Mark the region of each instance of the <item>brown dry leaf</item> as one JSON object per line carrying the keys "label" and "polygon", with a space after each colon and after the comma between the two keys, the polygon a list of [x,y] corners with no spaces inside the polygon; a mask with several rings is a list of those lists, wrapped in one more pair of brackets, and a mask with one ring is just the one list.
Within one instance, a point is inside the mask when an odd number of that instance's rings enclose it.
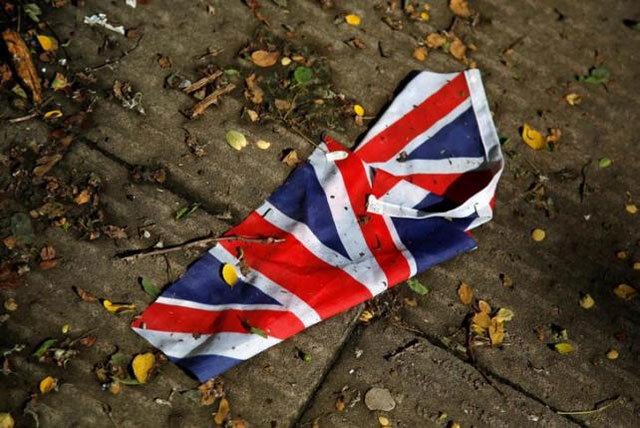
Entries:
{"label": "brown dry leaf", "polygon": [[459,60],[465,60],[467,47],[459,38],[455,37],[451,43],[449,49],[450,54],[455,58]]}
{"label": "brown dry leaf", "polygon": [[460,285],[457,290],[458,296],[461,302],[465,305],[469,305],[472,303],[473,299],[473,291],[471,287],[466,283],[461,281]]}
{"label": "brown dry leaf", "polygon": [[275,99],[274,104],[277,109],[282,111],[286,111],[290,109],[291,107],[291,103],[287,100],[279,99]]}
{"label": "brown dry leaf", "polygon": [[37,165],[33,171],[33,175],[37,177],[43,177],[47,173],[62,159],[62,155],[58,154],[49,155],[40,157],[37,161]]}
{"label": "brown dry leaf", "polygon": [[561,136],[561,130],[558,128],[550,128],[548,136],[547,134],[546,140],[547,144],[555,145],[557,143]]}
{"label": "brown dry leaf", "polygon": [[97,301],[97,297],[96,297],[91,293],[77,286],[74,286],[73,289],[75,293],[79,296],[82,301],[91,303]]}
{"label": "brown dry leaf", "polygon": [[41,261],[39,264],[39,268],[42,270],[48,270],[54,268],[57,264],[58,260],[56,258],[56,253],[55,249],[51,246],[46,246],[41,249],[40,254]]}
{"label": "brown dry leaf", "polygon": [[449,5],[450,10],[456,15],[463,18],[467,18],[471,16],[471,11],[467,0],[450,0]]}
{"label": "brown dry leaf", "polygon": [[15,70],[22,81],[30,90],[34,104],[39,105],[42,101],[42,95],[41,82],[27,46],[19,33],[10,29],[6,29],[2,34],[4,40],[13,62]]}
{"label": "brown dry leaf", "polygon": [[345,410],[346,406],[345,397],[341,395],[337,398],[337,399],[335,403],[335,407],[338,412],[342,412]]}
{"label": "brown dry leaf", "polygon": [[447,41],[446,37],[441,34],[437,33],[432,33],[428,35],[427,36],[425,40],[426,45],[430,48],[439,48],[443,46],[447,43]]}
{"label": "brown dry leaf", "polygon": [[51,88],[55,91],[61,91],[70,86],[67,78],[66,77],[66,76],[59,72],[57,72],[52,83],[51,84]]}
{"label": "brown dry leaf", "polygon": [[213,378],[203,383],[198,386],[198,390],[200,393],[200,405],[205,406],[212,405],[217,398],[224,396],[224,386],[223,381],[219,378]]}
{"label": "brown dry leaf", "polygon": [[298,165],[301,161],[298,156],[297,151],[294,149],[290,149],[285,155],[282,159],[283,163],[290,167],[294,167]]}
{"label": "brown dry leaf", "polygon": [[227,417],[230,411],[230,406],[229,402],[226,398],[222,397],[219,402],[218,409],[214,417],[214,423],[217,425],[222,425]]}
{"label": "brown dry leaf", "polygon": [[125,228],[120,227],[113,225],[107,225],[102,228],[102,232],[109,238],[118,240],[119,239],[127,239],[128,235],[125,229]]}
{"label": "brown dry leaf", "polygon": [[245,92],[245,97],[251,101],[256,104],[261,104],[264,99],[264,92],[258,84],[258,80],[255,74],[251,74],[250,76],[245,79],[245,81],[247,88]]}
{"label": "brown dry leaf", "polygon": [[420,46],[415,48],[412,55],[414,59],[418,60],[418,61],[422,62],[426,60],[428,55],[428,52],[427,48],[423,46]]}
{"label": "brown dry leaf", "polygon": [[172,67],[172,63],[171,59],[167,56],[159,54],[158,55],[158,65],[163,69],[168,69]]}
{"label": "brown dry leaf", "polygon": [[17,245],[17,238],[13,236],[9,236],[3,239],[3,243],[7,249],[11,250],[12,249]]}
{"label": "brown dry leaf", "polygon": [[575,93],[570,93],[564,96],[566,101],[569,105],[574,106],[578,105],[582,102],[582,98],[579,94]]}
{"label": "brown dry leaf", "polygon": [[12,73],[10,68],[7,64],[1,63],[0,64],[0,89],[6,83],[11,80],[12,76]]}
{"label": "brown dry leaf", "polygon": [[484,312],[478,312],[474,314],[471,320],[471,328],[476,334],[481,335],[490,327],[491,323],[491,319],[488,313]]}
{"label": "brown dry leaf", "polygon": [[491,307],[487,302],[483,300],[479,300],[478,303],[478,307],[480,312],[488,314],[491,312]]}
{"label": "brown dry leaf", "polygon": [[256,50],[251,55],[251,59],[254,64],[260,67],[268,67],[272,66],[278,62],[279,56],[279,52],[271,52],[263,50]]}
{"label": "brown dry leaf", "polygon": [[74,198],[74,202],[78,205],[82,205],[88,203],[91,199],[91,193],[88,189],[84,189]]}
{"label": "brown dry leaf", "polygon": [[613,289],[614,294],[618,297],[625,300],[630,300],[634,298],[637,294],[637,290],[633,287],[627,284],[622,283],[618,285]]}

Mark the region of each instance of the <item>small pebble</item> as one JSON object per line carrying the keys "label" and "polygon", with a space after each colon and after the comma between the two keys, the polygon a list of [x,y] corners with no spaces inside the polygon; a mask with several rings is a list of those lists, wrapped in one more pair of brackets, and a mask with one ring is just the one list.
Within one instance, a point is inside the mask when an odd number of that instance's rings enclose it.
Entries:
{"label": "small pebble", "polygon": [[387,389],[374,387],[367,391],[364,398],[365,404],[369,410],[373,410],[390,411],[394,409],[396,404],[389,390]]}

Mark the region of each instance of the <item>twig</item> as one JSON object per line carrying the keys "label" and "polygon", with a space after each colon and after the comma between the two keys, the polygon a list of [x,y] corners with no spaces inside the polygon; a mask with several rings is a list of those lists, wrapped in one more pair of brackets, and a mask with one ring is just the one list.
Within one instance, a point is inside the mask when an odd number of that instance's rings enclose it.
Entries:
{"label": "twig", "polygon": [[296,127],[288,121],[282,119],[282,123],[285,124],[287,128],[288,128],[301,137],[310,144],[314,147],[320,149],[324,151],[320,146],[307,136],[304,134]]}
{"label": "twig", "polygon": [[36,111],[24,116],[11,119],[7,119],[7,122],[12,123],[18,123],[22,122],[27,121],[36,117],[39,115],[39,111]]}
{"label": "twig", "polygon": [[157,248],[153,247],[140,250],[132,250],[116,254],[115,258],[126,261],[133,261],[145,257],[168,254],[173,252],[182,251],[190,248],[203,246],[214,243],[224,241],[238,241],[250,243],[254,243],[271,244],[284,242],[284,238],[278,238],[270,237],[262,238],[239,236],[233,236],[211,237],[200,238],[164,248]]}
{"label": "twig", "polygon": [[144,35],[144,32],[136,41],[133,47],[125,51],[122,51],[120,57],[114,60],[108,59],[102,64],[94,67],[86,67],[84,72],[94,72],[99,70],[103,68],[110,67],[118,64],[121,60],[127,56],[139,47],[141,41]]}
{"label": "twig", "polygon": [[182,92],[189,94],[198,90],[210,83],[214,81],[224,73],[220,70],[213,73],[198,80],[185,88]]}
{"label": "twig", "polygon": [[604,400],[600,403],[605,403],[598,406],[598,405],[593,409],[588,410],[572,411],[556,411],[557,414],[562,415],[587,415],[595,413],[600,412],[612,406],[620,401],[622,397],[618,395],[609,399]]}
{"label": "twig", "polygon": [[219,97],[235,89],[235,84],[230,83],[215,90],[207,96],[202,100],[195,104],[187,114],[192,119],[197,117],[203,114],[209,106],[218,102]]}

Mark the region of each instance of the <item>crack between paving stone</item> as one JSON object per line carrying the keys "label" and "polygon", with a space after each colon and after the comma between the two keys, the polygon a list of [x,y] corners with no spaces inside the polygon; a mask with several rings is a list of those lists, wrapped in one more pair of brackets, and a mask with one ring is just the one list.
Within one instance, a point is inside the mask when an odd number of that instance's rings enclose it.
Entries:
{"label": "crack between paving stone", "polygon": [[[162,189],[172,193],[190,203],[197,202],[201,204],[198,208],[222,222],[232,226],[236,223],[236,219],[242,217],[237,211],[226,208],[224,209],[211,203],[196,196],[189,190],[182,185],[168,178],[162,183],[138,183],[142,185],[151,185]],[[79,137],[77,140],[85,145],[92,150],[96,151],[110,160],[125,168],[129,171],[133,170],[134,166],[122,158],[103,148],[96,142],[84,137]],[[231,211],[231,219],[227,219],[219,218],[226,211]]]}
{"label": "crack between paving stone", "polygon": [[[543,400],[535,394],[529,391],[522,386],[504,377],[481,365],[471,363],[463,357],[458,354],[442,343],[439,337],[428,334],[419,328],[403,320],[404,326],[392,323],[395,326],[406,330],[425,340],[429,344],[445,351],[459,360],[471,367],[487,380],[491,381],[495,381],[500,384],[513,389],[519,393],[545,407],[572,424],[585,428],[590,426],[581,420],[570,415],[566,415],[558,414],[559,409]],[[492,386],[497,389],[495,385],[490,385]]]}
{"label": "crack between paving stone", "polygon": [[359,335],[362,330],[362,325],[358,324],[358,319],[364,307],[361,307],[357,312],[348,327],[339,348],[335,351],[333,356],[327,364],[325,368],[308,397],[295,416],[289,427],[301,427],[301,419],[302,419],[311,406],[319,391],[324,384],[328,375],[332,372],[333,368],[337,365],[347,348],[349,343]]}

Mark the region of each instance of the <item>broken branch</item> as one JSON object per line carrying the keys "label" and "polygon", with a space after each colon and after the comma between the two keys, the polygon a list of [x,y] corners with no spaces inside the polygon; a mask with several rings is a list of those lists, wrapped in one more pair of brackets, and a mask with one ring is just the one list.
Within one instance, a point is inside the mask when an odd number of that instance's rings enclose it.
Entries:
{"label": "broken branch", "polygon": [[206,110],[209,107],[213,104],[217,103],[220,96],[232,91],[236,87],[235,84],[230,83],[215,90],[210,94],[202,100],[194,105],[190,111],[188,112],[188,116],[192,119],[197,117],[203,114]]}
{"label": "broken branch", "polygon": [[224,73],[221,71],[217,71],[213,73],[200,79],[188,86],[183,90],[185,93],[189,94],[198,90],[210,83],[214,81]]}

